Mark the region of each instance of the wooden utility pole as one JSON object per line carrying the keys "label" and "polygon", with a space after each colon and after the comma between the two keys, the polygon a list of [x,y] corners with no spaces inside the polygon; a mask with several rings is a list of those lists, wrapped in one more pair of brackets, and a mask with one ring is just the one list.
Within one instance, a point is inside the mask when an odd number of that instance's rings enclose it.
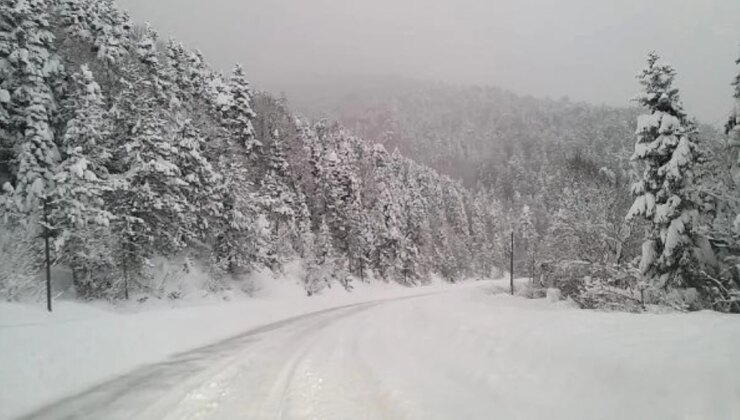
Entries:
{"label": "wooden utility pole", "polygon": [[511,238],[510,243],[510,291],[511,295],[514,295],[514,234],[513,230],[512,230],[510,238]]}
{"label": "wooden utility pole", "polygon": [[46,269],[46,286],[47,308],[48,312],[52,312],[51,276],[50,246],[49,240],[51,234],[48,222],[48,210],[47,201],[44,197],[43,204],[44,230],[45,251]]}

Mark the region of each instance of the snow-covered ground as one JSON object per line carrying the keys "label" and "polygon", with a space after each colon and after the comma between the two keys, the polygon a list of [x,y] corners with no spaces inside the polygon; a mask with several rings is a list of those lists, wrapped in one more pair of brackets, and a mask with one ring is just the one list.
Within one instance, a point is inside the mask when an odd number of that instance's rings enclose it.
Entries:
{"label": "snow-covered ground", "polygon": [[[0,417],[16,416],[68,394],[78,394],[37,413],[31,418],[182,419],[265,418],[380,419],[577,419],[728,419],[740,417],[740,364],[736,355],[740,344],[740,317],[706,312],[687,314],[631,314],[584,311],[549,302],[490,294],[494,282],[477,282],[456,286],[436,286],[416,289],[370,288],[351,294],[333,292],[313,300],[279,291],[244,302],[128,313],[97,310],[75,305],[63,305],[53,320],[33,308],[0,305]],[[332,307],[336,308],[271,324],[277,320]],[[128,372],[83,393],[91,384]],[[182,353],[229,336],[234,338]]]}
{"label": "snow-covered ground", "polygon": [[0,302],[0,419],[11,418],[75,393],[143,365],[158,362],[172,355],[236,335],[255,327],[291,317],[333,307],[399,296],[414,295],[448,290],[451,286],[439,283],[420,288],[403,288],[396,285],[377,283],[356,285],[352,294],[338,287],[326,290],[319,296],[307,298],[300,285],[288,279],[257,278],[261,288],[254,298],[236,295],[229,303],[217,298],[202,298],[190,296],[181,301],[160,301],[151,299],[143,304],[132,302],[115,308],[105,304],[82,304],[63,300],[55,302],[53,314],[47,313],[43,303],[31,305]]}

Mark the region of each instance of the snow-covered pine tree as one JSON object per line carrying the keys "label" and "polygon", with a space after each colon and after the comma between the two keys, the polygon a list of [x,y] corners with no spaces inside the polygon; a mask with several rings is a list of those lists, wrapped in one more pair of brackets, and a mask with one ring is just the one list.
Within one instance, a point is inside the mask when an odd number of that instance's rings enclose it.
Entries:
{"label": "snow-covered pine tree", "polygon": [[289,233],[295,230],[295,226],[297,206],[295,193],[288,183],[290,179],[289,169],[283,148],[283,138],[279,130],[275,129],[271,134],[271,138],[264,155],[265,172],[260,183],[259,195],[262,200],[261,206],[271,225],[271,237],[270,242],[274,249],[274,253],[277,258],[284,257],[290,247],[289,240]]}
{"label": "snow-covered pine tree", "polygon": [[312,230],[311,214],[306,203],[305,195],[299,190],[296,197],[297,203],[297,207],[295,225],[292,238],[294,246],[298,256],[305,262],[309,260],[313,253],[314,236]]}
{"label": "snow-covered pine tree", "polygon": [[404,285],[409,286],[416,285],[418,280],[419,272],[419,253],[416,244],[407,236],[401,236],[399,240],[399,249],[398,262],[399,266],[398,273],[400,277],[399,281]]}
{"label": "snow-covered pine tree", "polygon": [[[732,84],[734,89],[733,96],[735,103],[733,110],[725,126],[725,131],[730,137],[730,146],[734,148],[737,154],[736,161],[735,161],[733,177],[737,185],[740,185],[740,69]],[[740,214],[738,214],[735,223],[735,228],[740,235]],[[738,58],[735,63],[740,67],[740,58]]]}
{"label": "snow-covered pine tree", "polygon": [[409,160],[407,176],[404,182],[405,190],[403,207],[404,211],[404,218],[402,226],[402,234],[406,241],[400,245],[402,249],[406,248],[401,257],[405,261],[402,265],[406,278],[417,279],[428,273],[427,262],[424,258],[424,250],[431,247],[432,236],[426,209],[427,205],[418,184],[418,178],[415,173],[416,168]]}
{"label": "snow-covered pine tree", "polygon": [[643,90],[635,100],[649,112],[638,117],[637,140],[632,160],[643,164],[644,171],[641,177],[632,187],[632,193],[636,198],[627,216],[628,220],[638,216],[648,221],[649,227],[643,247],[640,269],[646,279],[656,288],[697,286],[696,278],[701,262],[697,258],[696,251],[698,235],[698,203],[693,202],[686,189],[693,183],[693,168],[699,156],[693,139],[694,133],[680,102],[678,89],[673,86],[675,71],[671,66],[660,62],[658,54],[651,52],[648,56],[647,66],[638,77]]}
{"label": "snow-covered pine tree", "polygon": [[[736,312],[740,312],[740,67],[738,73],[732,83],[735,106],[724,128],[729,138],[729,144],[733,162],[729,179],[725,181],[723,191],[719,192],[725,196],[717,201],[720,205],[712,227],[712,235],[715,242],[719,244],[717,254],[722,260],[722,269],[718,276],[729,290],[725,299],[728,303],[719,309],[730,309]],[[740,57],[735,63],[740,66]]]}
{"label": "snow-covered pine tree", "polygon": [[448,178],[443,178],[444,210],[445,208],[447,223],[449,227],[449,234],[447,238],[449,247],[447,251],[451,256],[454,261],[455,271],[454,276],[459,277],[464,275],[470,271],[472,262],[471,253],[469,247],[471,243],[469,235],[469,223],[467,214],[465,210],[465,197],[459,185]]}
{"label": "snow-covered pine tree", "polygon": [[191,214],[188,215],[188,228],[199,241],[207,241],[211,235],[211,228],[222,215],[222,193],[221,186],[223,177],[214,169],[209,161],[203,156],[203,152],[205,140],[190,120],[179,121],[173,150],[177,151],[175,162],[181,172],[181,180],[188,184],[183,186],[183,193],[188,203]]}
{"label": "snow-covered pine tree", "polygon": [[371,209],[378,224],[376,228],[376,246],[374,266],[380,276],[386,279],[393,279],[400,271],[400,264],[398,259],[401,236],[401,212],[399,203],[400,193],[393,180],[393,176],[386,162],[383,167],[378,168],[375,183],[377,197]]}
{"label": "snow-covered pine tree", "polygon": [[0,32],[0,70],[2,77],[2,100],[3,114],[7,116],[6,134],[3,138],[3,149],[18,150],[17,154],[10,152],[7,156],[13,164],[15,201],[21,211],[36,211],[41,201],[45,200],[54,189],[54,174],[60,158],[54,136],[55,129],[52,124],[57,105],[52,86],[63,71],[60,61],[53,50],[54,38],[50,30],[46,2],[39,0],[3,2]]}
{"label": "snow-covered pine tree", "polygon": [[123,294],[128,295],[128,280],[135,275],[146,276],[144,269],[147,259],[154,255],[174,255],[198,237],[193,219],[195,213],[193,205],[189,200],[190,188],[179,165],[188,162],[192,163],[192,147],[178,147],[176,125],[169,106],[170,102],[163,88],[161,72],[154,41],[156,34],[150,29],[146,29],[137,45],[138,61],[130,60],[122,70],[125,76],[121,80],[121,89],[115,99],[112,113],[115,123],[116,148],[114,152],[116,173],[114,188],[109,197],[110,207],[118,217],[112,228],[118,240],[116,255],[117,264],[123,273]]}
{"label": "snow-covered pine tree", "polygon": [[309,296],[318,293],[326,287],[331,285],[331,283],[335,278],[337,268],[334,248],[332,244],[333,240],[329,227],[323,218],[312,246],[310,260],[307,265],[304,281],[304,286]]}
{"label": "snow-covered pine tree", "polygon": [[194,94],[193,80],[190,77],[188,69],[190,62],[189,54],[182,44],[170,38],[166,46],[166,64],[163,73],[168,82],[173,88],[173,95],[176,107],[186,106],[192,103]]}
{"label": "snow-covered pine tree", "polygon": [[486,215],[484,207],[486,206],[485,194],[483,190],[479,190],[470,203],[469,219],[470,225],[470,237],[472,241],[471,248],[474,252],[474,269],[477,274],[485,276],[490,275],[492,268],[492,256],[489,251],[489,245],[492,241],[488,238],[488,230],[486,224]]}
{"label": "snow-covered pine tree", "polygon": [[47,288],[47,307],[51,312],[50,277],[51,258],[49,241],[53,233],[53,227],[48,219],[50,210],[49,198],[55,189],[54,174],[59,163],[60,156],[55,139],[56,129],[53,125],[57,108],[54,87],[62,76],[63,68],[54,50],[54,39],[49,22],[49,4],[43,0],[8,0],[0,4],[0,84],[0,106],[3,110],[0,114],[0,120],[4,120],[3,138],[0,142],[0,147],[7,150],[3,155],[10,163],[11,182],[3,185],[5,206],[25,215],[42,214],[34,220],[42,220],[44,229]]}
{"label": "snow-covered pine tree", "polygon": [[221,118],[220,123],[223,128],[223,141],[214,152],[218,160],[218,169],[224,178],[221,190],[224,198],[224,211],[218,227],[211,262],[217,273],[227,274],[233,277],[270,263],[271,258],[268,243],[270,233],[266,226],[267,220],[258,204],[264,201],[259,195],[252,167],[257,150],[261,150],[261,143],[256,139],[252,122],[255,115],[250,103],[251,94],[241,66],[237,65],[234,70],[228,90],[217,77],[212,85],[213,93],[213,102]]}
{"label": "snow-covered pine tree", "polygon": [[102,280],[112,267],[110,253],[108,228],[112,215],[106,208],[103,197],[111,190],[107,166],[110,157],[110,131],[101,90],[89,68],[83,65],[72,77],[74,86],[64,105],[73,109],[74,115],[67,123],[62,142],[63,160],[57,169],[55,179],[57,187],[52,197],[52,217],[58,230],[57,247],[59,251],[57,262],[72,268],[78,293],[88,296],[101,290],[101,285],[92,284],[97,280]]}
{"label": "snow-covered pine tree", "polygon": [[90,25],[90,17],[91,13],[90,8],[93,1],[87,0],[60,0],[57,6],[57,13],[61,19],[60,24],[68,33],[79,40],[93,42],[93,34]]}
{"label": "snow-covered pine tree", "polygon": [[535,266],[537,255],[537,250],[539,239],[539,235],[534,224],[534,220],[531,209],[528,205],[524,205],[521,210],[517,226],[517,235],[520,249],[523,251],[520,257],[521,267],[526,269],[532,282],[535,280]]}
{"label": "snow-covered pine tree", "polygon": [[122,11],[118,8],[113,0],[81,0],[89,5],[87,8],[89,21],[88,26],[91,30],[93,37],[93,45],[98,59],[103,61],[112,68],[121,64],[124,59],[128,54],[128,46],[131,35],[132,24],[127,13]]}
{"label": "snow-covered pine tree", "polygon": [[349,253],[351,266],[350,267],[351,273],[359,277],[361,281],[365,281],[371,269],[371,258],[375,242],[374,232],[370,217],[364,209],[360,201],[356,200],[350,206],[349,212],[350,216]]}
{"label": "snow-covered pine tree", "polygon": [[229,124],[229,128],[236,141],[244,146],[247,154],[250,158],[261,152],[262,143],[256,138],[252,121],[256,116],[251,106],[252,94],[248,81],[246,79],[242,66],[237,64],[234,68],[231,77],[229,85],[229,90],[231,97],[228,114]]}

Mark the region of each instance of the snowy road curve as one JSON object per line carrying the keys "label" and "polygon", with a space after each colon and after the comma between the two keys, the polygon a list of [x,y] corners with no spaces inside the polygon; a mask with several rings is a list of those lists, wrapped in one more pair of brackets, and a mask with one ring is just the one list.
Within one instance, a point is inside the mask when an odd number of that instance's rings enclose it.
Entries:
{"label": "snowy road curve", "polygon": [[663,419],[740,418],[740,381],[737,374],[736,348],[740,348],[740,324],[735,318],[714,314],[676,315],[651,315],[607,314],[562,308],[545,303],[487,294],[484,287],[468,287],[445,293],[357,304],[318,312],[267,325],[213,345],[183,353],[164,362],[145,367],[47,407],[24,418],[29,419],[525,419]]}

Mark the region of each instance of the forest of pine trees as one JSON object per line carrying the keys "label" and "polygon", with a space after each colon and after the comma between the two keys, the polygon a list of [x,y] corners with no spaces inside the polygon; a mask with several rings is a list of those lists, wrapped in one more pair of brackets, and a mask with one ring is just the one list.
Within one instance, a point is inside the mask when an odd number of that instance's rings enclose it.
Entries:
{"label": "forest of pine trees", "polygon": [[[632,108],[617,108],[558,100],[521,97],[497,88],[463,86],[396,80],[336,92],[313,108],[313,114],[328,113],[361,136],[398,149],[445,174],[462,180],[466,187],[495,198],[489,209],[500,216],[494,245],[499,252],[508,253],[507,234],[515,231],[515,273],[544,285],[573,280],[565,289],[585,307],[629,304],[640,311],[645,303],[658,302],[681,308],[711,308],[737,311],[740,248],[735,220],[740,205],[737,120],[737,111],[733,112],[724,133],[692,120],[683,110],[673,78],[675,71],[651,54],[648,68],[637,76],[641,91]],[[733,82],[736,98],[738,81]],[[302,106],[311,112],[310,103]]]}
{"label": "forest of pine trees", "polygon": [[[351,289],[353,281],[394,281],[408,286],[426,283],[434,273],[451,282],[467,277],[490,277],[507,265],[509,232],[515,232],[516,273],[540,283],[565,260],[588,263],[591,282],[575,289],[574,297],[599,302],[615,290],[630,289],[629,299],[662,302],[669,297],[684,307],[739,311],[740,250],[740,73],[733,84],[738,106],[726,125],[726,135],[696,123],[684,112],[673,79],[676,72],[652,53],[639,79],[642,90],[636,101],[641,111],[518,97],[496,89],[437,86],[402,89],[389,106],[358,107],[337,117],[345,126],[326,120],[314,122],[292,114],[285,100],[253,90],[241,65],[225,76],[209,66],[202,55],[173,40],[162,40],[151,26],[137,26],[110,0],[6,0],[0,3],[0,170],[2,225],[0,232],[0,296],[11,300],[42,289],[37,276],[46,263],[71,271],[77,295],[87,298],[128,299],[133,294],[162,295],[161,285],[152,279],[153,260],[160,257],[198,264],[209,273],[209,290],[238,288],[247,274],[264,268],[279,272],[289,261],[302,261],[305,292],[312,295],[333,284]],[[687,289],[699,296],[690,300]]]}
{"label": "forest of pine trees", "polygon": [[161,40],[151,26],[137,26],[109,0],[9,0],[0,5],[0,102],[2,210],[0,293],[9,300],[41,288],[36,275],[45,266],[44,244],[49,243],[49,263],[70,269],[78,295],[87,298],[126,298],[135,293],[160,294],[151,274],[154,257],[179,258],[202,265],[212,277],[208,287],[215,290],[237,287],[245,274],[266,268],[278,271],[290,260],[303,260],[306,292],[312,294],[333,283],[351,288],[351,281],[378,279],[410,285],[428,282],[430,272],[442,273],[450,282],[468,276],[490,276],[498,265],[494,237],[499,222],[491,194],[473,194],[457,182],[403,156],[357,138],[339,126],[324,121],[314,124],[291,115],[284,100],[251,89],[241,65],[225,76],[211,69],[199,52],[188,50],[174,40]]}

